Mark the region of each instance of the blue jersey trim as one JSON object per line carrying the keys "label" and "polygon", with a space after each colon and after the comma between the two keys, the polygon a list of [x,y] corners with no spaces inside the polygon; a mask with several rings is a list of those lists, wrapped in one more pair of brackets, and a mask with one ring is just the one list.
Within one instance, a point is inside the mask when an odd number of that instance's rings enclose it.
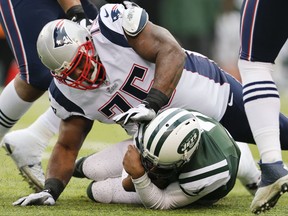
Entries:
{"label": "blue jersey trim", "polygon": [[113,31],[105,25],[101,19],[100,15],[99,18],[99,24],[100,30],[103,36],[105,36],[108,40],[117,45],[124,47],[130,47],[127,40],[124,36],[124,35],[118,33]]}
{"label": "blue jersey trim", "polygon": [[85,112],[77,105],[68,99],[59,89],[55,84],[53,79],[50,85],[49,90],[52,96],[58,104],[59,104],[63,107],[69,112],[75,112],[80,113],[84,115],[85,115]]}
{"label": "blue jersey trim", "polygon": [[197,73],[212,80],[216,83],[220,83],[221,86],[225,83],[229,83],[227,79],[226,74],[219,68],[217,64],[210,60],[206,57],[199,56],[192,53],[187,53],[186,51],[186,55],[187,55],[184,67],[185,70],[190,71],[194,73]]}

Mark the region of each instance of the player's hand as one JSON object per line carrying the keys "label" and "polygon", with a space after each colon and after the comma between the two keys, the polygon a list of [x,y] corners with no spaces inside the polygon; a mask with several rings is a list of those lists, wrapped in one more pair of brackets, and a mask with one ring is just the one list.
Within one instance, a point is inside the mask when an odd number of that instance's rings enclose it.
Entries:
{"label": "player's hand", "polygon": [[128,122],[132,122],[137,123],[146,122],[150,121],[156,117],[156,112],[152,109],[147,106],[148,105],[143,103],[141,104],[140,104],[136,107],[129,109],[128,111],[118,115],[113,118],[113,120],[117,123],[122,125],[126,125]]}
{"label": "player's hand", "polygon": [[139,178],[145,174],[145,170],[141,162],[141,159],[139,151],[136,146],[132,145],[130,145],[129,144],[128,149],[124,156],[123,161],[123,166],[126,172],[134,179],[135,179]]}
{"label": "player's hand", "polygon": [[72,7],[67,11],[66,16],[72,21],[77,23],[82,26],[88,29],[91,27],[92,21],[86,17],[85,13],[81,5],[77,5]]}
{"label": "player's hand", "polygon": [[50,193],[45,191],[44,191],[37,193],[33,193],[27,196],[23,197],[19,199],[13,203],[14,206],[18,205],[22,206],[35,205],[53,205],[55,204],[55,200],[54,199]]}
{"label": "player's hand", "polygon": [[83,27],[87,28],[89,30],[91,26],[93,21],[87,18],[82,18],[84,19],[76,20],[77,19],[73,20],[72,18],[72,21],[76,22]]}
{"label": "player's hand", "polygon": [[122,180],[122,187],[123,187],[125,191],[130,192],[135,192],[135,190],[136,192],[135,187],[133,183],[130,175],[127,176],[127,177]]}

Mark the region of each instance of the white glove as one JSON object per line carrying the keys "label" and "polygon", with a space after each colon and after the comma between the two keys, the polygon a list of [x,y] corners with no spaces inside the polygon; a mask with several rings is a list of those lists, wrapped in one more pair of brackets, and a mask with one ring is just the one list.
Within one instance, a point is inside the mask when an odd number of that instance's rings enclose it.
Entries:
{"label": "white glove", "polygon": [[156,113],[153,109],[149,108],[144,104],[139,104],[138,106],[130,109],[128,111],[118,115],[113,118],[113,120],[117,123],[122,125],[126,125],[129,122],[133,122],[137,123],[146,121],[150,121],[156,117]]}
{"label": "white glove", "polygon": [[137,131],[138,130],[138,126],[137,123],[135,123],[131,122],[133,123],[128,123],[125,125],[121,125],[125,130],[128,135],[130,136],[134,135]]}
{"label": "white glove", "polygon": [[23,197],[19,199],[13,203],[14,206],[19,205],[23,206],[34,205],[54,205],[55,203],[55,201],[51,194],[45,191],[44,191],[37,193],[33,193],[27,196]]}

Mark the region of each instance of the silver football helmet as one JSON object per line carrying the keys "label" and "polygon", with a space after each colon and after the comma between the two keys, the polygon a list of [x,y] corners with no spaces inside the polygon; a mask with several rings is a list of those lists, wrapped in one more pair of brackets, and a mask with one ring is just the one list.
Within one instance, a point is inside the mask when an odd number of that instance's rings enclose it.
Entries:
{"label": "silver football helmet", "polygon": [[192,113],[186,110],[178,108],[170,108],[161,113],[146,126],[141,125],[139,129],[138,136],[139,140],[137,145],[140,145],[140,148],[143,164],[145,168],[149,169],[148,166],[156,167],[164,169],[177,169],[190,160],[191,157],[198,147],[201,134],[201,129],[197,119]]}
{"label": "silver football helmet", "polygon": [[52,75],[57,78],[61,82],[72,87],[85,90],[98,88],[100,84],[102,84],[105,78],[105,69],[101,63],[99,62],[97,54],[93,44],[91,35],[85,27],[83,27],[76,23],[66,19],[59,19],[50,22],[45,25],[38,36],[37,45],[37,49],[39,57],[44,65],[51,70]]}

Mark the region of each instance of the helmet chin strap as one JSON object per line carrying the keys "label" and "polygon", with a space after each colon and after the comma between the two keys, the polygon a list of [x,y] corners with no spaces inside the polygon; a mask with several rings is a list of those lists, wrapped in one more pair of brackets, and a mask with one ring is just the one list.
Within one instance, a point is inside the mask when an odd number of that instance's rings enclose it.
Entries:
{"label": "helmet chin strap", "polygon": [[94,80],[97,74],[98,74],[98,70],[97,63],[93,62],[92,61],[92,65],[94,66],[94,71],[92,73],[90,80]]}

